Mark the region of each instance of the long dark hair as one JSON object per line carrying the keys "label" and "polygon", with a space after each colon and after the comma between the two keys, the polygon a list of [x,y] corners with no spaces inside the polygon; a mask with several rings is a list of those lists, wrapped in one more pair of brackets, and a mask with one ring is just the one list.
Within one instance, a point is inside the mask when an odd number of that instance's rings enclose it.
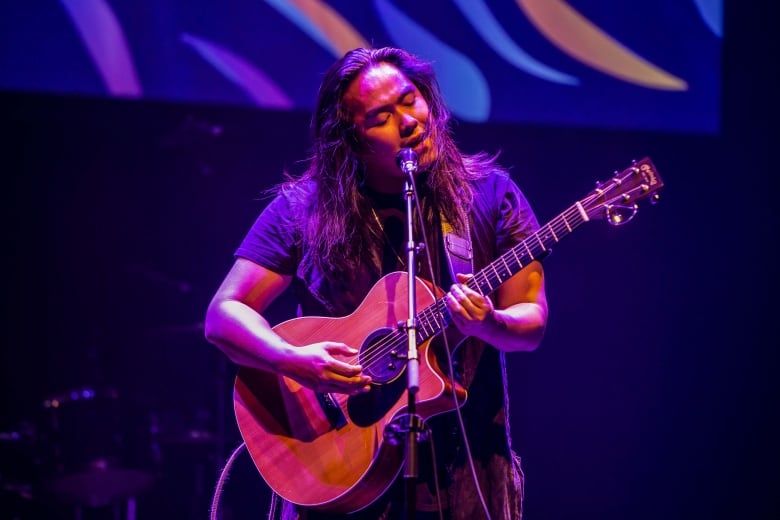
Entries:
{"label": "long dark hair", "polygon": [[[376,49],[359,48],[348,52],[328,69],[320,86],[315,110],[311,121],[312,149],[307,168],[300,177],[288,180],[280,189],[298,201],[302,228],[303,262],[311,262],[326,273],[347,272],[358,265],[374,244],[376,237],[367,227],[370,203],[362,191],[363,165],[358,156],[359,144],[353,117],[342,100],[350,85],[363,70],[384,62],[394,65],[416,86],[428,104],[430,112],[426,129],[436,150],[436,158],[427,177],[426,189],[437,211],[441,211],[456,230],[462,232],[465,228],[464,216],[471,206],[473,194],[470,182],[487,174],[489,170],[497,168],[493,158],[485,154],[465,155],[460,152],[451,135],[449,111],[444,102],[432,65],[400,48],[385,47]],[[434,215],[428,214],[425,219],[431,220]]]}

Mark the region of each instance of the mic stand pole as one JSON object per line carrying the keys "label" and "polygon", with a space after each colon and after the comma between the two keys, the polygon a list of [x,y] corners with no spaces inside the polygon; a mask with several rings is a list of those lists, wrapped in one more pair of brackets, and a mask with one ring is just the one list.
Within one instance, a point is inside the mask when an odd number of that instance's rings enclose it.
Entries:
{"label": "mic stand pole", "polygon": [[419,360],[416,336],[416,257],[418,248],[413,239],[413,212],[415,195],[412,180],[406,180],[404,189],[406,202],[407,224],[406,234],[407,238],[408,305],[408,319],[405,326],[408,338],[407,369],[408,387],[408,409],[407,413],[405,465],[404,474],[407,520],[415,519],[416,509],[416,490],[418,475],[418,441],[423,428],[421,418],[416,415],[416,395],[419,389]]}

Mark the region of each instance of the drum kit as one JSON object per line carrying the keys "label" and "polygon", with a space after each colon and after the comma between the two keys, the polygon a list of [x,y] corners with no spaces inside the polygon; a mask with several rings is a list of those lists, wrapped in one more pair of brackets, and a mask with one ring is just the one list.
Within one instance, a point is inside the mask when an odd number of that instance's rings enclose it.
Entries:
{"label": "drum kit", "polygon": [[[128,520],[162,518],[207,518],[215,476],[225,460],[226,424],[233,424],[230,418],[226,358],[208,345],[192,349],[193,338],[203,341],[203,322],[196,322],[152,327],[151,320],[137,319],[129,341],[139,340],[145,348],[117,361],[113,352],[110,361],[92,362],[105,352],[96,347],[100,354],[82,356],[86,362],[72,369],[74,380],[60,382],[64,391],[43,388],[40,395],[14,401],[22,418],[0,417],[0,519]],[[133,287],[165,291],[160,294],[192,297],[193,286],[146,265],[126,265],[127,274],[132,275]],[[180,368],[181,377],[171,378],[171,367]],[[106,384],[82,384],[86,381],[110,381]],[[180,366],[182,358],[188,360],[186,370]],[[68,367],[56,367],[61,374]],[[183,309],[195,304],[190,301]]]}
{"label": "drum kit", "polygon": [[0,432],[0,517],[18,520],[45,518],[135,520],[136,510],[150,509],[141,518],[155,518],[161,503],[176,503],[178,494],[178,512],[169,511],[161,517],[188,517],[181,507],[199,510],[198,518],[206,518],[212,484],[208,481],[220,463],[224,432],[217,428],[218,434],[212,432],[215,413],[205,410],[200,411],[206,418],[177,416],[168,410],[149,410],[132,404],[112,386],[83,385],[46,396],[31,415],[35,418],[20,420],[12,427]]}

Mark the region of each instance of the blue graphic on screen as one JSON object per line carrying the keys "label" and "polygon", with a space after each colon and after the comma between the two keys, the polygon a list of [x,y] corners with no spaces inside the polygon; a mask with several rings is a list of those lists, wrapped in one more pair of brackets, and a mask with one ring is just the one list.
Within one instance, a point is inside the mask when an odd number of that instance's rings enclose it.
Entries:
{"label": "blue graphic on screen", "polygon": [[40,0],[13,0],[0,7],[3,44],[0,56],[0,90],[249,106],[277,110],[311,110],[320,78],[329,65],[346,51],[359,46],[399,45],[431,61],[455,118],[472,123],[488,122],[712,133],[719,131],[720,57],[723,34],[723,0],[647,0],[638,2],[567,0],[460,0],[421,2],[417,0],[232,0],[228,2],[197,0],[61,0],[57,4]]}

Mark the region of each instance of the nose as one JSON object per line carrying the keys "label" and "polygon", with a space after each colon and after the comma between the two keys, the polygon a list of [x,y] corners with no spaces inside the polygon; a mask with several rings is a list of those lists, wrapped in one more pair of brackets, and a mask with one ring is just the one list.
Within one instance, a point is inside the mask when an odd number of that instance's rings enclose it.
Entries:
{"label": "nose", "polygon": [[418,124],[417,120],[412,114],[401,112],[401,118],[400,131],[401,137],[407,137],[411,136],[414,132]]}

